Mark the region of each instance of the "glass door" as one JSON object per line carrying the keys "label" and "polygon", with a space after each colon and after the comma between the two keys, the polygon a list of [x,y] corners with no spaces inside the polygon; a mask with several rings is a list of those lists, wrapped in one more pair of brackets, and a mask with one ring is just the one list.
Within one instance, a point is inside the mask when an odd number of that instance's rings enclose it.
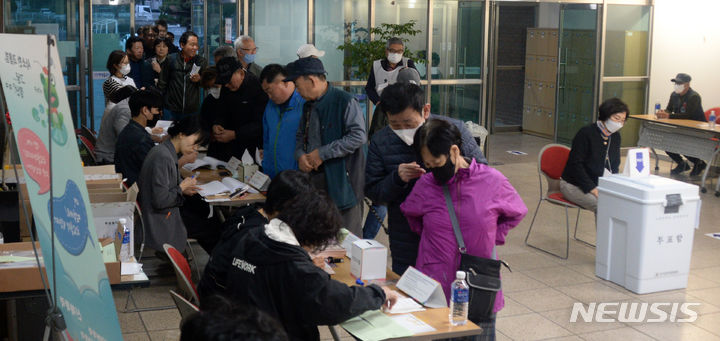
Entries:
{"label": "glass door", "polygon": [[[647,106],[648,68],[650,37],[651,6],[625,5],[613,5],[607,5],[605,17],[605,27],[601,99],[616,97],[621,98],[628,106],[631,114],[642,114]],[[635,146],[637,142],[640,123],[636,120],[627,120],[625,128],[621,130],[622,142],[623,147]],[[666,99],[654,99],[664,105]]]}
{"label": "glass door", "polygon": [[206,0],[207,12],[207,26],[206,31],[207,35],[208,57],[209,65],[214,63],[212,56],[213,51],[219,47],[224,45],[228,45],[232,46],[234,41],[238,36],[237,1],[233,0]]}
{"label": "glass door", "polygon": [[596,89],[598,26],[598,9],[602,5],[592,4],[563,4],[560,11],[559,54],[557,98],[556,141],[569,144],[578,130],[595,119],[596,103],[595,99]]}
{"label": "glass door", "polygon": [[105,106],[105,102],[102,87],[103,82],[111,75],[106,67],[107,59],[111,52],[115,50],[125,51],[125,42],[131,35],[131,0],[110,1],[106,0],[92,0],[90,8],[90,20],[88,24],[90,28],[91,72],[89,91],[92,91],[91,96],[92,109],[89,113],[90,119],[88,128],[98,131]]}

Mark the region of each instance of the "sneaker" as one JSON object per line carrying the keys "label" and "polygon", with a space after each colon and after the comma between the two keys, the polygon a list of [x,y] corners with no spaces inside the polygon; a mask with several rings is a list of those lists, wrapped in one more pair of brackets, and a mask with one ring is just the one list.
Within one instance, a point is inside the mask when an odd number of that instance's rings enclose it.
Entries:
{"label": "sneaker", "polygon": [[671,174],[673,175],[677,175],[684,172],[688,170],[690,170],[691,167],[689,166],[687,162],[683,161],[682,163],[678,164],[675,168],[671,170]]}
{"label": "sneaker", "polygon": [[693,168],[691,172],[690,171],[690,176],[697,176],[701,174],[705,169],[707,165],[704,161],[701,160],[696,163],[695,163]]}

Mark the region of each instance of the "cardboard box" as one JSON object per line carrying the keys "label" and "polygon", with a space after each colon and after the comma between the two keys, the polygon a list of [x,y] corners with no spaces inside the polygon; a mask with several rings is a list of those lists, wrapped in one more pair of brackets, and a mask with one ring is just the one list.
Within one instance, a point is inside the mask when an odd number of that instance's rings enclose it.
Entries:
{"label": "cardboard box", "polygon": [[351,274],[357,278],[364,280],[385,279],[387,271],[387,248],[378,241],[370,239],[362,239],[354,242],[352,246],[351,269]]}
{"label": "cardboard box", "polygon": [[[0,292],[16,292],[42,290],[43,286],[40,275],[35,262],[27,262],[28,266],[18,267],[10,267],[0,266]],[[32,251],[32,246],[30,242],[23,242],[19,243],[14,243],[0,244],[0,252],[9,252]],[[120,262],[105,263],[110,284],[120,284]],[[42,266],[43,276],[46,276],[44,266],[43,259],[40,258]],[[39,243],[36,243],[37,251],[42,253]]]}

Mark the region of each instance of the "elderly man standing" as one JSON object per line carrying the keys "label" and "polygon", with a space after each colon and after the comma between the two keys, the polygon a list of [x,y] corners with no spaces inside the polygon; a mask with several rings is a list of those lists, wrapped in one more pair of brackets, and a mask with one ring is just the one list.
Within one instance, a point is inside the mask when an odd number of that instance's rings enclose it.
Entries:
{"label": "elderly man standing", "polygon": [[317,58],[308,57],[299,59],[287,65],[288,76],[285,81],[294,81],[297,90],[306,101],[296,137],[295,154],[300,171],[310,173],[313,183],[320,189],[326,190],[342,214],[344,226],[357,236],[361,235],[365,156],[362,147],[367,138],[363,113],[358,101],[349,93],[330,86],[326,79],[323,63]]}
{"label": "elderly man standing", "polygon": [[272,178],[284,170],[290,169],[294,170],[298,169],[297,161],[294,156],[295,150],[295,141],[300,120],[303,113],[303,108],[305,101],[300,94],[296,91],[294,83],[283,81],[289,75],[283,66],[275,64],[266,65],[261,74],[261,86],[269,98],[263,116],[263,146],[264,154],[262,162],[263,172]]}
{"label": "elderly man standing", "polygon": [[258,49],[252,37],[244,35],[236,39],[234,43],[234,47],[236,51],[238,60],[240,61],[244,69],[252,73],[258,80],[263,67],[255,63],[256,54]]}
{"label": "elderly man standing", "polygon": [[430,104],[425,102],[425,95],[420,86],[412,83],[397,83],[387,87],[381,95],[382,107],[388,118],[390,124],[373,135],[369,148],[365,173],[365,193],[375,203],[388,205],[388,228],[393,271],[398,274],[403,274],[407,267],[416,263],[420,236],[410,229],[408,222],[400,209],[400,205],[411,192],[417,179],[427,171],[421,159],[412,148],[415,132],[428,119],[440,119],[450,122],[458,128],[462,135],[462,155],[482,163],[488,163],[474,139],[461,121],[443,116],[430,115]]}

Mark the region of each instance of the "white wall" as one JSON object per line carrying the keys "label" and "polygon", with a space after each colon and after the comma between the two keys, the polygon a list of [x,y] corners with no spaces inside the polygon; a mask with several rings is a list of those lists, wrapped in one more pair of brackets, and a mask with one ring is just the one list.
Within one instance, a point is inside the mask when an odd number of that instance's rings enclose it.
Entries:
{"label": "white wall", "polygon": [[670,79],[680,72],[689,73],[692,77],[691,87],[700,93],[704,110],[720,105],[720,26],[717,21],[717,15],[720,11],[720,1],[714,0],[655,0],[651,70],[651,79],[648,106],[649,113],[656,100],[660,100],[664,109],[672,90]]}

